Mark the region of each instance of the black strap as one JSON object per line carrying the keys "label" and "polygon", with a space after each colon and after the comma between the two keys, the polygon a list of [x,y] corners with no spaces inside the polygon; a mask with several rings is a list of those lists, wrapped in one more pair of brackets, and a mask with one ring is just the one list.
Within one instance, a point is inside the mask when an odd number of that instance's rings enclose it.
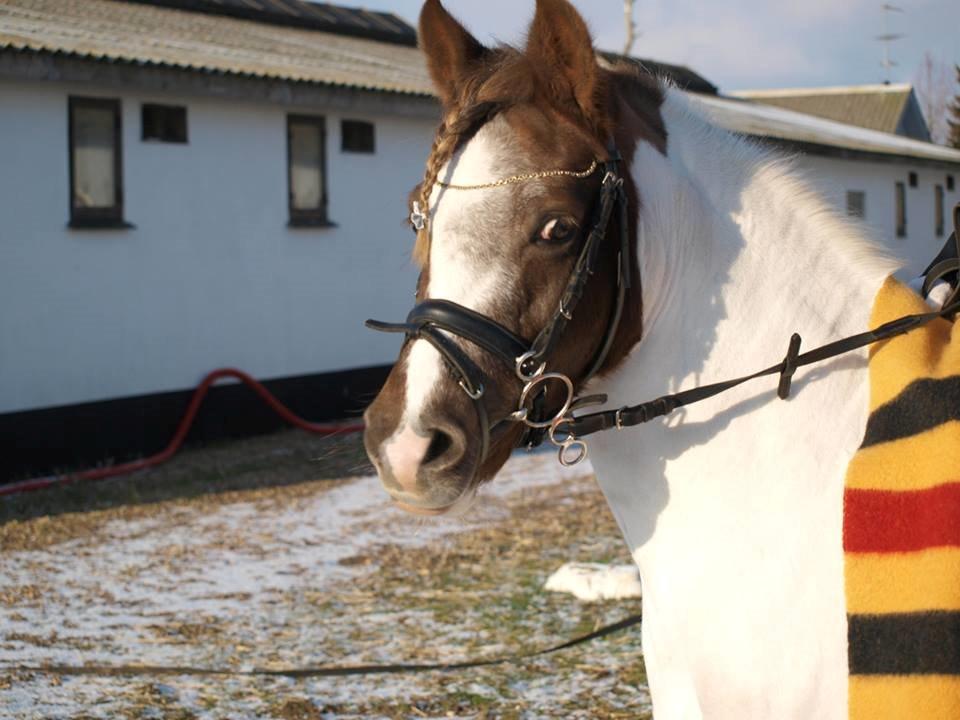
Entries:
{"label": "black strap", "polygon": [[[765,376],[792,373],[796,368],[820,362],[908,332],[938,318],[948,318],[960,310],[960,302],[956,302],[937,311],[906,316],[882,325],[875,329],[829,343],[799,355],[789,353],[785,360],[773,366],[743,377],[690,389],[637,405],[583,415],[560,425],[561,429],[579,438],[604,430],[638,425],[668,414],[680,407],[705,400],[752,380]],[[799,339],[790,343],[799,349]]]}
{"label": "black strap", "polygon": [[[617,172],[620,155],[614,154],[604,165],[605,174],[602,182],[600,204],[596,221],[582,248],[553,316],[534,340],[530,348],[535,359],[542,362],[551,357],[568,324],[573,319],[573,312],[583,295],[587,282],[596,269],[600,249],[606,236],[613,210],[623,196],[622,179]],[[627,233],[626,228],[621,227],[621,233]],[[622,258],[620,262],[622,267],[624,263]]]}
{"label": "black strap", "polygon": [[953,214],[954,230],[937,257],[931,263],[924,272],[924,282],[921,291],[924,297],[928,297],[936,282],[945,281],[954,289],[944,304],[951,305],[960,300],[960,202],[954,207]]}

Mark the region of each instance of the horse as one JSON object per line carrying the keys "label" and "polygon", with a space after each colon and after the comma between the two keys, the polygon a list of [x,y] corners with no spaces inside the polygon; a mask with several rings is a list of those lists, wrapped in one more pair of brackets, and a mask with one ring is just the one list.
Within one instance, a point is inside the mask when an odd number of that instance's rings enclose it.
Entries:
{"label": "horse", "polygon": [[[738,375],[780,355],[788,329],[814,345],[857,334],[903,310],[921,313],[926,304],[891,278],[900,264],[821,198],[788,156],[717,127],[697,104],[668,82],[600,58],[584,20],[567,0],[538,0],[524,48],[483,46],[436,0],[426,0],[419,21],[420,42],[443,116],[421,182],[411,195],[418,304],[405,324],[373,323],[408,336],[383,388],[366,412],[365,448],[387,491],[404,510],[429,515],[462,510],[519,445],[554,440],[564,462],[575,462],[588,451],[571,414],[585,405],[603,403],[589,447],[595,475],[642,575],[643,648],[655,718],[731,718],[960,717],[955,673],[960,672],[956,612],[929,632],[948,658],[915,675],[892,650],[874,647],[880,639],[923,635],[908,622],[878,635],[860,620],[880,618],[889,594],[863,590],[864,603],[852,609],[850,523],[844,514],[856,490],[844,482],[879,405],[863,347],[798,370],[798,337],[778,368],[785,393],[750,382],[679,407],[661,401],[642,429],[618,407],[624,399],[668,397],[689,386]],[[960,466],[960,422],[947,422],[937,443],[951,472]],[[958,565],[960,537],[948,541],[946,562]],[[873,305],[885,292],[900,299],[881,312]],[[917,681],[899,694],[888,688],[904,676]],[[933,610],[960,610],[956,592]],[[949,336],[952,324],[939,318],[938,336]]]}

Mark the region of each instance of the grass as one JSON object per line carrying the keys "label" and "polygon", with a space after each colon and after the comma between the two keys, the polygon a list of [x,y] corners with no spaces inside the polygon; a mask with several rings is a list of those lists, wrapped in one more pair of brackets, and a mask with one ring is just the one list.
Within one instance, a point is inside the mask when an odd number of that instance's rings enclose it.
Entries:
{"label": "grass", "polygon": [[[455,661],[520,653],[552,645],[639,611],[639,600],[591,604],[541,590],[548,575],[566,560],[630,563],[629,553],[591,477],[526,490],[503,500],[491,500],[500,512],[496,520],[414,547],[393,537],[400,527],[377,515],[360,518],[355,528],[379,540],[355,545],[355,553],[338,561],[350,577],[332,583],[310,568],[287,589],[264,598],[255,593],[220,595],[211,587],[209,612],[188,617],[162,613],[141,620],[121,599],[102,597],[99,607],[129,616],[147,651],[203,653],[200,665],[286,667],[297,664]],[[21,691],[37,697],[66,697],[70,713],[25,711],[22,717],[203,719],[252,717],[294,720],[369,718],[648,718],[650,710],[638,628],[562,652],[501,666],[452,673],[294,681],[265,678],[114,678],[105,684],[94,679],[52,677],[0,672],[0,704]],[[148,519],[160,525],[141,539],[159,538],[160,557],[131,558],[131,567],[112,570],[127,583],[157,582],[156,570],[174,584],[182,570],[196,571],[204,556],[194,549],[163,545],[163,523],[201,523],[233,503],[252,503],[267,516],[318,497],[366,465],[357,436],[326,439],[291,432],[188,452],[166,468],[126,481],[51,490],[5,503],[0,518],[0,546],[8,556],[26,551],[39,562],[35,584],[0,588],[0,618],[19,622],[18,631],[0,626],[0,651],[28,653],[49,646],[110,653],[114,637],[84,637],[80,648],[67,632],[51,634],[51,629],[70,627],[70,613],[89,610],[58,604],[58,577],[43,574],[43,553],[71,541],[71,552],[93,553],[111,537],[101,532],[109,523]],[[212,537],[198,548],[221,544],[231,553],[256,549],[257,538]],[[38,607],[56,623],[24,632],[22,620]]]}

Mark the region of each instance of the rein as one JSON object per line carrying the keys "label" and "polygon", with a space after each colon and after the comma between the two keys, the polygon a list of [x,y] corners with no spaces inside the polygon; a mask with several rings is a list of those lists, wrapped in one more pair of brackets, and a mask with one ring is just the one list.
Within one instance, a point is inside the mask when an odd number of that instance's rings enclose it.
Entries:
{"label": "rein", "polygon": [[[798,368],[827,360],[909,332],[939,318],[950,319],[960,311],[960,203],[954,209],[954,231],[941,252],[924,273],[923,296],[927,296],[935,283],[944,279],[953,288],[941,310],[901,317],[876,328],[800,353],[801,336],[793,334],[784,361],[751,374],[666,395],[647,402],[577,416],[573,413],[582,407],[607,403],[607,395],[577,397],[573,381],[564,374],[547,371],[547,366],[598,263],[599,254],[615,210],[619,213],[620,238],[617,248],[617,284],[615,302],[601,344],[581,382],[585,383],[602,367],[617,331],[631,280],[630,273],[627,199],[619,169],[620,155],[611,144],[608,158],[604,163],[597,219],[581,250],[553,316],[532,342],[527,342],[496,321],[449,300],[428,299],[414,306],[404,323],[365,322],[370,329],[406,334],[407,342],[420,338],[433,345],[458,377],[458,384],[473,402],[482,432],[479,468],[489,451],[491,428],[484,399],[484,373],[459,346],[449,338],[449,333],[467,340],[509,364],[523,385],[516,410],[494,428],[510,422],[522,422],[527,428],[518,445],[532,449],[547,439],[558,449],[558,460],[567,467],[585,460],[589,449],[583,438],[597,432],[635,426],[669,414],[678,408],[706,400],[762,376],[779,375],[778,396],[786,401],[790,394],[792,379]],[[555,174],[586,178],[595,168],[595,163],[588,172],[555,171],[512,178],[483,186],[465,186],[457,189],[480,189]],[[566,397],[560,408],[549,417],[545,412],[547,385],[562,386]],[[421,230],[427,218],[415,202],[411,221]]]}

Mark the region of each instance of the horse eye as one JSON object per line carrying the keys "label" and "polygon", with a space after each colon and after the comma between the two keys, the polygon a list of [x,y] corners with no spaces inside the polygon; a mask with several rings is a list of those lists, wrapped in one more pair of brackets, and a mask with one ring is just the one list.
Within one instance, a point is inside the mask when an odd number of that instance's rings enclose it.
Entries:
{"label": "horse eye", "polygon": [[571,221],[564,218],[553,218],[542,229],[540,235],[540,239],[547,242],[560,243],[564,242],[572,238],[576,230],[576,225]]}

